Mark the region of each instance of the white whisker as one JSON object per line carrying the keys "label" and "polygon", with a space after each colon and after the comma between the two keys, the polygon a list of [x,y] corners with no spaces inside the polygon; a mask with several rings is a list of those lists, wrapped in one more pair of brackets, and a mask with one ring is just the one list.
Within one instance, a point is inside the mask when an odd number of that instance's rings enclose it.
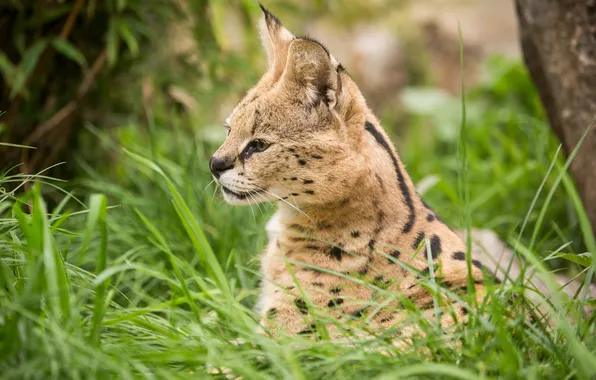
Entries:
{"label": "white whisker", "polygon": [[214,188],[213,195],[212,193],[212,198],[215,199],[215,195],[220,185],[217,182],[216,185]]}
{"label": "white whisker", "polygon": [[[248,204],[250,208],[253,215],[253,219],[256,224],[256,215],[252,206],[251,202],[248,203]],[[249,195],[252,199],[252,196],[249,192]]]}
{"label": "white whisker", "polygon": [[310,221],[314,223],[314,222],[306,213],[296,206],[287,201],[281,197],[275,194],[268,191],[257,186],[254,187],[258,188],[261,192],[262,191],[272,196],[285,203],[300,213],[307,217]]}
{"label": "white whisker", "polygon": [[[213,180],[207,184],[202,192],[199,197],[199,200],[201,200],[204,194],[210,185],[211,186],[214,182],[215,184],[215,180]],[[216,188],[217,190],[217,186],[216,184]]]}

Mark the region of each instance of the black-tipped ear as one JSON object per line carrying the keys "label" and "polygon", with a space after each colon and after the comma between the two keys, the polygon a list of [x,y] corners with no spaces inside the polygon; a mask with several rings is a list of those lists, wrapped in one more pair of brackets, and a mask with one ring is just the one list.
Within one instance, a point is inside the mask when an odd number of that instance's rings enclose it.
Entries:
{"label": "black-tipped ear", "polygon": [[285,65],[287,56],[287,51],[291,41],[295,39],[294,35],[282,25],[278,18],[266,9],[260,2],[259,5],[263,13],[263,17],[260,23],[261,39],[267,53],[269,70],[272,74],[275,81],[281,74]]}
{"label": "black-tipped ear", "polygon": [[259,2],[259,6],[261,9],[265,18],[267,24],[272,23],[279,25],[281,25],[281,23],[277,17],[270,12]]}

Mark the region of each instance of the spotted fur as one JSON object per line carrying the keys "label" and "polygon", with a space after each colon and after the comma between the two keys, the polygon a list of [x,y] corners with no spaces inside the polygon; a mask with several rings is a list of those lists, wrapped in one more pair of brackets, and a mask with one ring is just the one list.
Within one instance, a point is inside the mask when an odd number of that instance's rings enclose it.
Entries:
{"label": "spotted fur", "polygon": [[[227,121],[229,135],[212,159],[212,169],[228,203],[278,202],[278,210],[268,225],[270,242],[262,258],[261,270],[264,278],[259,305],[263,319],[291,333],[305,334],[313,331],[313,322],[309,317],[313,308],[323,309],[336,318],[346,320],[367,316],[371,322],[387,328],[400,321],[404,305],[410,303],[423,309],[432,306],[433,298],[424,283],[431,275],[455,290],[464,289],[469,282],[464,242],[418,197],[413,183],[392,144],[352,79],[325,47],[313,39],[294,36],[265,8],[260,32],[268,55],[269,70],[232,112]],[[475,260],[471,274],[478,288],[482,288],[482,265]],[[387,299],[386,293],[400,295],[382,310],[370,306],[371,299],[380,304]],[[458,316],[464,316],[465,312],[458,308]]]}

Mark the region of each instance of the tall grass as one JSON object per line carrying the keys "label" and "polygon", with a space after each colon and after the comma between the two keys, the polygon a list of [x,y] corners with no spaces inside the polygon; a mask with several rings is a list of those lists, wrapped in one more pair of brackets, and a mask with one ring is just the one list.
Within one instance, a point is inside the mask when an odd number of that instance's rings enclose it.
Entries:
{"label": "tall grass", "polygon": [[[514,296],[523,286],[521,282],[489,287],[488,298],[473,308],[464,298],[428,280],[427,287],[438,295],[468,306],[470,324],[443,329],[412,306],[410,322],[423,331],[403,348],[393,346],[394,329],[343,342],[294,336],[273,337],[257,332],[259,318],[252,310],[257,295],[259,253],[265,245],[264,223],[274,208],[269,205],[236,208],[223,204],[210,181],[206,160],[215,147],[200,131],[192,131],[190,118],[156,105],[151,136],[143,135],[138,125],[124,126],[110,135],[88,125],[115,160],[104,167],[79,159],[77,163],[85,172],[78,181],[65,184],[40,175],[29,178],[21,175],[0,177],[0,184],[28,181],[38,183],[26,194],[3,193],[0,204],[0,377],[8,379],[162,378],[166,379],[241,376],[246,379],[375,378],[594,378],[596,345],[595,316],[579,317],[575,302],[560,295],[544,302],[555,310],[553,326],[534,312],[535,321],[527,317],[532,306],[524,296]],[[461,202],[456,186],[460,168],[453,141],[431,132],[443,126],[424,115],[411,117],[412,132],[398,144],[415,182],[432,175],[438,179],[424,197],[452,226],[461,223],[461,207],[469,208],[468,226],[490,227],[515,245],[530,267],[547,274],[552,267],[568,268],[571,273],[589,272],[584,281],[589,283],[596,253],[572,181],[564,174],[564,160],[556,156],[557,144],[525,95],[525,78],[514,64],[498,80],[471,91],[466,103],[468,114],[465,140],[467,161],[465,186],[469,189],[469,202]],[[319,320],[364,332],[360,320],[346,326],[317,311]],[[371,283],[378,293],[384,289]],[[586,256],[570,255],[590,251]]]}

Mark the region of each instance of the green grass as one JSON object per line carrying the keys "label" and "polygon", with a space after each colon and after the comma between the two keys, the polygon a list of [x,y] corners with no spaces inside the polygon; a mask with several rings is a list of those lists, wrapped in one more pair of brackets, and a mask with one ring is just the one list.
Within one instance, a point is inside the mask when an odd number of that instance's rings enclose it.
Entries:
{"label": "green grass", "polygon": [[[264,223],[273,210],[271,204],[240,208],[224,205],[211,182],[206,161],[217,145],[205,137],[205,129],[193,130],[191,118],[162,106],[153,110],[151,135],[144,124],[123,125],[110,135],[88,126],[112,160],[106,165],[80,157],[76,162],[85,173],[71,183],[59,183],[47,177],[1,176],[0,185],[30,181],[38,184],[24,194],[2,193],[0,207],[0,375],[1,379],[172,378],[225,378],[210,371],[224,367],[245,379],[412,378],[593,378],[596,373],[596,316],[577,316],[576,303],[557,293],[549,304],[556,316],[552,327],[539,318],[533,324],[526,316],[530,306],[525,298],[511,296],[524,285],[515,282],[501,288],[491,287],[487,301],[470,310],[470,325],[445,331],[413,309],[411,322],[419,325],[424,333],[403,350],[390,344],[391,330],[346,344],[288,336],[274,338],[254,332],[259,320],[252,310],[257,294],[259,254],[266,243]],[[395,139],[415,183],[433,175],[436,183],[425,192],[425,198],[450,225],[492,228],[513,245],[530,266],[544,273],[563,268],[589,283],[596,265],[594,239],[571,179],[564,173],[565,159],[556,155],[558,145],[544,122],[528,79],[518,63],[496,61],[488,81],[469,92],[465,105],[468,115],[464,138],[466,161],[464,182],[458,185],[463,165],[456,151],[458,135],[448,133],[462,106],[456,98],[444,98],[432,115],[411,112],[408,117],[409,130]],[[466,304],[466,295],[454,295],[429,280],[428,289]],[[468,195],[463,200],[457,187],[465,186]],[[562,249],[563,256],[552,260],[552,253]],[[579,261],[575,253],[592,252]],[[320,322],[329,319],[321,313]]]}

